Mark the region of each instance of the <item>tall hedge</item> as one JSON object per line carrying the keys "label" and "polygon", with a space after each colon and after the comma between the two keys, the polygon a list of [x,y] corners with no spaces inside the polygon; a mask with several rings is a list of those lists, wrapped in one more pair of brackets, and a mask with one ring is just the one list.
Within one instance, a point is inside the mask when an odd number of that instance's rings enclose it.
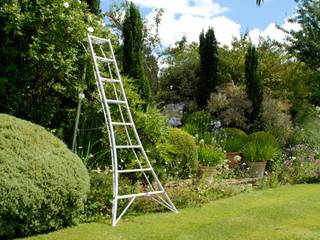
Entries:
{"label": "tall hedge", "polygon": [[131,78],[135,79],[135,84],[140,95],[142,99],[148,101],[150,98],[150,85],[145,73],[143,63],[144,65],[143,44],[143,24],[141,18],[140,13],[137,7],[131,2],[129,7],[125,15],[125,18],[123,24],[123,52],[124,56],[123,63],[123,69],[125,74]]}
{"label": "tall hedge", "polygon": [[21,237],[54,230],[70,225],[76,220],[83,208],[89,186],[89,178],[88,173],[81,160],[66,147],[64,143],[40,126],[31,123],[5,114],[0,114],[0,224],[0,239],[6,239],[16,237]]}

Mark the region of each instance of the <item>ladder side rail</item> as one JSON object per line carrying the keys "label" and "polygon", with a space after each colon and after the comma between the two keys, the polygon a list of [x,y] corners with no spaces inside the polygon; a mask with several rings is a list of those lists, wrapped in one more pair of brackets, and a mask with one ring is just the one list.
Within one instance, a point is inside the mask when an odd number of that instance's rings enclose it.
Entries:
{"label": "ladder side rail", "polygon": [[117,157],[117,152],[115,146],[116,146],[113,129],[111,123],[111,116],[107,102],[105,93],[103,85],[101,81],[101,78],[97,62],[95,57],[95,53],[92,44],[91,37],[88,33],[88,40],[91,53],[94,65],[95,74],[96,80],[98,86],[99,94],[101,98],[104,113],[106,122],[106,125],[109,125],[110,135],[111,136],[110,141],[112,152],[113,177],[113,199],[112,218],[112,222],[114,226],[116,222],[117,209],[117,205],[118,199],[117,200],[118,192],[118,175],[117,168],[118,170]]}
{"label": "ladder side rail", "polygon": [[[115,61],[114,62],[117,76],[120,81],[120,87],[124,98],[126,103],[126,106],[130,122],[133,122],[133,126],[132,127],[137,140],[139,145],[141,146],[142,153],[147,163],[149,168],[151,168],[151,172],[153,176],[156,181],[159,188],[163,191],[166,198],[169,203],[175,211],[176,212],[178,212],[176,208],[167,194],[159,179],[154,170],[150,162],[142,144],[139,136],[136,129],[132,116],[128,103],[127,99],[122,82],[122,79],[118,68],[117,61]],[[115,60],[115,57],[113,49],[111,43],[110,38],[108,42],[112,57]],[[153,187],[145,173],[144,173],[149,185],[153,188]]]}
{"label": "ladder side rail", "polygon": [[[130,109],[128,102],[123,85],[122,80],[117,63],[117,61],[115,61],[115,57],[113,49],[111,43],[110,39],[108,42],[112,57],[114,60],[115,68],[117,77],[120,81],[120,84],[121,92],[126,103],[126,107],[129,119],[130,122],[133,123],[132,128],[138,143],[141,147],[143,155],[149,168],[151,168],[152,175],[154,176],[157,182],[157,183],[161,190],[165,190],[164,189],[157,176],[155,173],[153,168],[145,152],[144,148],[142,144],[139,136],[136,129]],[[154,191],[154,188],[148,177],[144,171],[143,174],[151,190]],[[132,149],[135,156],[140,167],[141,169],[142,167],[141,162],[138,157],[136,153],[135,149]],[[130,144],[132,144],[131,141],[127,128],[125,128],[126,134]],[[122,121],[124,121],[124,119],[121,108],[119,105],[120,116],[121,114]],[[110,65],[108,63],[109,72],[113,79],[111,68],[110,70]],[[102,50],[103,54],[105,53]],[[116,90],[115,93],[117,95]]]}
{"label": "ladder side rail", "polygon": [[[115,59],[115,57],[113,53],[113,49],[111,43],[110,41],[109,48],[112,54],[112,57],[114,60],[117,76],[120,81],[120,85],[122,86],[122,79],[119,77],[121,77],[118,69],[117,63]],[[133,147],[132,150],[132,151],[137,161],[140,168],[143,169],[143,167],[140,160],[137,155],[136,151]],[[132,145],[132,143],[128,130],[127,126],[125,126],[124,125],[127,138],[128,144]],[[151,190],[155,190],[154,189],[148,177],[145,172],[142,172]],[[122,122],[125,122],[124,116],[121,108],[119,104],[118,107],[120,114]],[[111,79],[114,79],[110,65],[110,63],[108,63],[108,68]],[[115,95],[117,100],[119,99],[118,94],[114,85],[115,84],[112,84]],[[126,95],[124,91],[124,90],[123,86],[121,89],[121,92],[127,103]],[[103,50],[100,45],[100,49],[103,55],[103,57],[107,57],[106,56]],[[135,128],[134,123],[132,117],[129,121],[132,123],[134,128]],[[129,112],[127,107],[127,111],[130,113],[130,109],[129,108]],[[151,165],[148,167],[152,169]],[[142,146],[141,141],[140,144]]]}

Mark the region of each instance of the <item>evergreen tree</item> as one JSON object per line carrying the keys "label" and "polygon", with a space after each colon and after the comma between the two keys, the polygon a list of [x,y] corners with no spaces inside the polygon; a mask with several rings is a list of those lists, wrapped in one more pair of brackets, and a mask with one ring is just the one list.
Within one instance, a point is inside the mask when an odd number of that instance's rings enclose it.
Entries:
{"label": "evergreen tree", "polygon": [[249,99],[252,103],[252,111],[248,116],[249,124],[252,124],[252,126],[257,127],[258,122],[261,116],[262,105],[263,95],[263,85],[262,80],[260,76],[259,77],[257,72],[258,62],[258,57],[255,46],[250,45],[247,50],[247,52],[245,58],[245,69],[246,89],[247,95]]}
{"label": "evergreen tree", "polygon": [[217,75],[218,69],[218,58],[217,43],[214,32],[213,28],[209,28],[205,35],[203,30],[199,37],[199,43],[200,65],[200,80],[198,84],[197,97],[197,101],[199,108],[203,108],[207,105],[207,101],[210,97],[210,93],[215,92],[218,84],[217,78],[218,74]]}
{"label": "evergreen tree", "polygon": [[144,69],[143,40],[143,24],[140,15],[139,11],[135,5],[131,2],[129,7],[126,13],[125,18],[123,24],[123,43],[124,41],[123,49],[124,57],[123,61],[123,65],[124,73],[135,80],[138,92],[143,100],[149,101],[150,95],[150,88],[149,83],[146,77]]}
{"label": "evergreen tree", "polygon": [[98,16],[101,14],[100,5],[100,0],[86,0],[87,3],[89,8],[90,12]]}

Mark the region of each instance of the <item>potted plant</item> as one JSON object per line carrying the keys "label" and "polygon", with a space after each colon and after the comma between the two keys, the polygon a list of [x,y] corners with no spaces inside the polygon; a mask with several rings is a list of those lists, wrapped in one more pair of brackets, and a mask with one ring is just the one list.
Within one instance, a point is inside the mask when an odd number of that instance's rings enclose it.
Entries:
{"label": "potted plant", "polygon": [[240,162],[241,158],[241,151],[246,142],[248,137],[246,133],[243,131],[239,129],[235,128],[226,128],[225,131],[225,142],[224,149],[227,151],[226,156],[228,160],[228,166],[232,168],[236,166]]}
{"label": "potted plant", "polygon": [[204,175],[208,177],[210,181],[213,177],[217,173],[216,166],[224,162],[225,158],[225,153],[220,149],[212,145],[204,144],[200,144],[200,145],[198,149],[198,160],[200,164],[199,173],[200,176]]}
{"label": "potted plant", "polygon": [[280,148],[276,140],[270,133],[261,131],[260,132],[256,132],[249,135],[246,143],[242,151],[243,157],[247,163],[249,167],[249,173],[250,177],[261,177],[264,175],[266,163],[268,161],[272,161],[280,152]]}

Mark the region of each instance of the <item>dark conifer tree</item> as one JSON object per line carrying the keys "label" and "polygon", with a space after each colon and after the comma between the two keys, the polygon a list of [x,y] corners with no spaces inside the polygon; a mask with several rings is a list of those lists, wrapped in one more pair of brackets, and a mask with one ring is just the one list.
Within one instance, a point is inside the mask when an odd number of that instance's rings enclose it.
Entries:
{"label": "dark conifer tree", "polygon": [[124,73],[135,80],[138,91],[142,99],[148,101],[150,97],[150,86],[145,74],[144,68],[143,41],[143,24],[141,18],[140,13],[136,6],[131,2],[129,7],[126,13],[125,18],[123,24],[123,55],[124,53],[123,65]]}
{"label": "dark conifer tree", "polygon": [[245,70],[246,88],[246,92],[249,99],[252,103],[252,112],[248,114],[248,118],[249,122],[253,127],[258,128],[259,118],[260,120],[261,115],[263,95],[263,85],[261,77],[259,76],[257,72],[258,64],[258,55],[255,47],[251,45],[250,45],[247,50],[245,58]]}
{"label": "dark conifer tree", "polygon": [[203,109],[207,105],[207,101],[209,98],[211,93],[216,91],[216,88],[218,84],[217,74],[218,58],[217,43],[214,32],[213,28],[209,28],[205,35],[203,30],[199,37],[199,43],[200,65],[200,80],[198,84],[197,97],[197,102],[199,107]]}
{"label": "dark conifer tree", "polygon": [[86,0],[86,1],[88,5],[88,9],[89,7],[90,12],[98,16],[101,14],[100,4],[100,0]]}

